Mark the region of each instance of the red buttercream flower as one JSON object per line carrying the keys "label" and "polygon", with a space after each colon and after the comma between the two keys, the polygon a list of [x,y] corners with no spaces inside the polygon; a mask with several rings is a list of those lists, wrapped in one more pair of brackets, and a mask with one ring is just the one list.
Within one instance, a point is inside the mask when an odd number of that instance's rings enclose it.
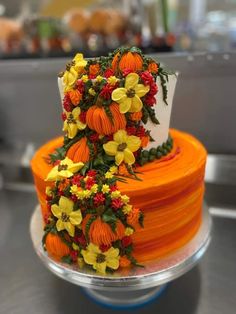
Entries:
{"label": "red buttercream flower", "polygon": [[108,251],[108,248],[109,250],[111,246],[109,245],[101,244],[99,247],[102,252],[104,252]]}
{"label": "red buttercream flower", "polygon": [[125,247],[129,246],[132,242],[132,240],[130,236],[126,236],[122,238],[121,243],[123,247]]}
{"label": "red buttercream flower", "polygon": [[79,116],[79,120],[83,123],[86,124],[86,117],[87,111],[82,111]]}
{"label": "red buttercream flower", "polygon": [[132,135],[136,135],[136,127],[132,126],[130,126],[126,128],[127,133],[129,136]]}
{"label": "red buttercream flower", "polygon": [[99,139],[99,134],[98,133],[94,133],[89,136],[89,139],[92,143],[96,143]]}
{"label": "red buttercream flower", "polygon": [[64,111],[61,115],[62,120],[65,121],[67,117],[65,112]]}
{"label": "red buttercream flower", "polygon": [[45,224],[48,224],[49,223],[49,219],[50,215],[49,213],[45,213],[43,217]]}
{"label": "red buttercream flower", "polygon": [[150,85],[150,89],[148,95],[154,96],[154,94],[155,96],[158,91],[158,87],[156,83],[155,82]]}
{"label": "red buttercream flower", "polygon": [[77,88],[80,92],[82,95],[84,91],[84,82],[80,79],[79,79],[76,84]]}
{"label": "red buttercream flower", "polygon": [[96,195],[94,197],[94,202],[95,206],[97,206],[101,205],[105,202],[105,198],[103,193],[99,192],[101,193],[96,193]]}
{"label": "red buttercream flower", "polygon": [[91,177],[89,177],[86,182],[85,187],[86,185],[86,189],[91,189],[91,187],[95,184],[95,180]]}
{"label": "red buttercream flower", "polygon": [[92,170],[94,169],[90,170],[87,172],[87,174],[89,177],[93,177],[96,176],[97,173],[96,170]]}
{"label": "red buttercream flower", "polygon": [[107,100],[109,100],[111,97],[112,92],[114,89],[114,87],[109,84],[105,84],[107,85],[104,85],[100,93],[100,96]]}
{"label": "red buttercream flower", "polygon": [[118,189],[117,185],[111,185],[110,188],[111,193],[112,192],[117,190]]}
{"label": "red buttercream flower", "polygon": [[76,195],[71,195],[70,199],[74,202],[77,202],[78,198],[77,199]]}
{"label": "red buttercream flower", "polygon": [[114,75],[114,71],[110,68],[106,69],[106,71],[104,72],[104,76],[105,78],[109,78],[109,77]]}
{"label": "red buttercream flower", "polygon": [[76,262],[77,261],[78,253],[77,251],[73,250],[70,251],[70,256],[73,262]]}
{"label": "red buttercream flower", "polygon": [[79,188],[81,185],[81,184],[80,180],[83,179],[83,176],[82,176],[78,174],[79,175],[75,175],[72,179],[71,182],[73,183],[71,184],[77,185]]}
{"label": "red buttercream flower", "polygon": [[128,69],[124,69],[123,72],[123,76],[125,77],[129,74],[135,71],[132,70],[127,68]]}
{"label": "red buttercream flower", "polygon": [[64,97],[63,101],[63,105],[64,109],[68,112],[71,112],[72,111],[74,107],[70,100],[70,98],[68,94],[67,93]]}
{"label": "red buttercream flower", "polygon": [[145,98],[144,102],[146,102],[144,103],[151,107],[155,105],[156,103],[156,98],[155,97],[151,95],[147,95]]}
{"label": "red buttercream flower", "polygon": [[144,73],[143,71],[140,75],[141,78],[145,86],[146,85],[151,85],[154,81],[153,77],[150,72],[146,71]]}
{"label": "red buttercream flower", "polygon": [[73,240],[74,240],[75,243],[79,244],[83,247],[85,247],[87,243],[86,239],[83,233],[81,231],[81,234],[75,236]]}
{"label": "red buttercream flower", "polygon": [[137,129],[136,134],[136,136],[140,137],[145,136],[146,131],[144,127],[143,126],[139,126]]}
{"label": "red buttercream flower", "polygon": [[116,210],[120,209],[123,205],[123,203],[121,199],[119,198],[115,199],[113,199],[111,203],[111,207],[115,210]]}

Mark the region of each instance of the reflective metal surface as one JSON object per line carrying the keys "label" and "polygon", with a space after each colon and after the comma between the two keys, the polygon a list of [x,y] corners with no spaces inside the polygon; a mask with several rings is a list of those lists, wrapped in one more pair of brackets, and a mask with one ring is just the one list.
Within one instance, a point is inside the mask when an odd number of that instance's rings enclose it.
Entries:
{"label": "reflective metal surface", "polygon": [[143,264],[144,267],[137,267],[122,271],[118,271],[111,275],[101,276],[91,271],[84,269],[81,270],[69,265],[57,262],[50,258],[44,250],[41,243],[43,232],[41,213],[39,205],[35,210],[31,220],[30,229],[31,236],[35,250],[42,261],[54,274],[72,283],[88,288],[93,288],[98,290],[121,291],[135,290],[146,289],[151,287],[155,287],[173,280],[184,274],[194,266],[204,254],[210,242],[211,224],[211,220],[206,205],[203,211],[203,221],[199,230],[192,240],[186,245],[172,254],[166,257]]}

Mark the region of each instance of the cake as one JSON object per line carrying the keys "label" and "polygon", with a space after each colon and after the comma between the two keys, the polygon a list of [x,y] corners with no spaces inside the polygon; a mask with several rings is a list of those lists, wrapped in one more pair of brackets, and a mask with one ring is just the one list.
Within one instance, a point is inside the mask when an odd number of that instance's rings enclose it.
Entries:
{"label": "cake", "polygon": [[66,70],[59,75],[58,82],[62,103],[62,114],[64,137],[53,139],[38,149],[31,163],[38,198],[41,206],[44,225],[43,247],[51,258],[64,263],[74,264],[79,268],[90,268],[102,274],[137,265],[145,265],[146,262],[162,258],[180,248],[190,241],[198,231],[202,221],[202,206],[204,191],[204,175],[206,159],[206,150],[198,140],[189,134],[175,130],[169,129],[171,110],[177,75],[164,69],[160,64],[149,57],[144,56],[138,48],[119,48],[108,56],[86,61],[80,53],[66,66]]}

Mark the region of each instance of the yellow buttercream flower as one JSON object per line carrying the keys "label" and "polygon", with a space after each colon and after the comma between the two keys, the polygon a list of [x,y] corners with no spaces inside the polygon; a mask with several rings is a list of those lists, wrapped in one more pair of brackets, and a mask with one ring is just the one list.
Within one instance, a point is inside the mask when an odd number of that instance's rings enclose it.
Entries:
{"label": "yellow buttercream flower", "polygon": [[132,210],[132,205],[128,205],[128,204],[122,207],[124,208],[122,210],[124,214],[129,214]]}
{"label": "yellow buttercream flower", "polygon": [[94,184],[91,188],[90,191],[93,193],[97,193],[98,189],[98,184]]}
{"label": "yellow buttercream flower", "polygon": [[121,197],[120,196],[120,191],[116,190],[117,191],[113,191],[111,194],[111,198],[114,199]]}
{"label": "yellow buttercream flower", "polygon": [[105,177],[106,179],[110,179],[113,178],[114,175],[110,172],[109,171],[105,173]]}
{"label": "yellow buttercream flower", "polygon": [[80,162],[79,163],[75,163],[67,157],[66,158],[60,161],[60,163],[53,168],[51,170],[48,174],[47,179],[46,177],[45,181],[54,181],[62,179],[71,177],[75,173],[79,171],[84,165],[84,163]]}
{"label": "yellow buttercream flower", "polygon": [[79,251],[79,247],[76,243],[72,243],[72,246],[73,250],[78,251]]}
{"label": "yellow buttercream flower", "polygon": [[79,190],[77,185],[72,185],[70,189],[71,194],[76,195],[77,194]]}
{"label": "yellow buttercream flower", "polygon": [[109,171],[113,174],[116,174],[118,170],[119,169],[115,166],[111,166],[113,167],[110,167]]}
{"label": "yellow buttercream flower", "polygon": [[118,78],[114,76],[110,76],[107,80],[110,85],[115,85],[118,81],[119,83],[119,79]]}
{"label": "yellow buttercream flower", "polygon": [[64,121],[63,130],[64,131],[66,131],[68,135],[68,138],[72,139],[73,138],[77,135],[78,131],[78,130],[82,130],[86,128],[86,124],[82,123],[79,118],[80,112],[81,114],[81,109],[78,107],[77,107],[71,112],[66,112],[66,117],[68,118]]}
{"label": "yellow buttercream flower", "polygon": [[90,88],[88,92],[89,92],[90,95],[95,96],[96,94],[95,90],[92,88]]}
{"label": "yellow buttercream flower", "polygon": [[105,194],[110,192],[110,189],[109,185],[105,184],[102,186],[102,192]]}
{"label": "yellow buttercream flower", "polygon": [[74,58],[73,61],[75,62],[75,66],[80,72],[84,69],[87,64],[87,61],[84,59],[83,54],[79,53],[77,53]]}
{"label": "yellow buttercream flower", "polygon": [[103,77],[99,75],[95,78],[96,83],[97,82],[101,82],[103,79]]}
{"label": "yellow buttercream flower", "polygon": [[138,84],[139,79],[139,75],[136,73],[132,73],[128,74],[125,80],[125,87],[115,89],[112,93],[112,100],[118,103],[119,103],[119,109],[121,113],[132,112],[137,112],[141,110],[143,106],[143,104],[140,98],[147,94],[150,88],[148,85],[146,86],[142,84]]}
{"label": "yellow buttercream flower", "polygon": [[132,228],[128,227],[125,229],[125,235],[128,236],[132,235],[134,231]]}
{"label": "yellow buttercream flower", "polygon": [[69,235],[73,237],[75,232],[75,226],[81,225],[80,224],[82,220],[82,215],[80,210],[73,211],[74,205],[73,201],[63,196],[61,196],[59,201],[59,205],[55,204],[52,205],[51,210],[54,216],[58,218],[56,225],[57,230],[59,231],[63,230],[67,230],[69,234]]}
{"label": "yellow buttercream flower", "polygon": [[141,145],[141,141],[139,137],[133,136],[128,136],[126,131],[124,130],[118,130],[114,135],[113,137],[114,141],[110,141],[107,143],[102,145],[107,155],[111,156],[115,156],[115,160],[117,165],[120,165],[123,161],[128,164],[131,165],[135,162],[135,158],[133,154],[133,152],[137,151]]}
{"label": "yellow buttercream flower", "polygon": [[122,202],[126,204],[129,202],[130,198],[126,195],[122,195],[121,198]]}
{"label": "yellow buttercream flower", "polygon": [[85,83],[89,80],[88,75],[83,75],[81,78],[81,80]]}
{"label": "yellow buttercream flower", "polygon": [[86,264],[94,266],[93,267],[93,269],[102,274],[106,274],[106,268],[108,267],[115,270],[118,269],[119,265],[119,249],[111,247],[108,251],[104,252],[101,251],[98,246],[93,244],[94,243],[91,243],[88,245],[86,250],[82,250],[81,253],[83,257]]}

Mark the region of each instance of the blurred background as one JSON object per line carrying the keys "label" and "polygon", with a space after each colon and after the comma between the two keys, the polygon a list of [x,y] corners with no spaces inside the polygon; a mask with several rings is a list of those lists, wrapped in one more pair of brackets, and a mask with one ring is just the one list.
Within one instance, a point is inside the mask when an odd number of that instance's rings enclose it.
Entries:
{"label": "blurred background", "polygon": [[128,0],[115,1],[111,0],[101,0],[97,1],[89,0],[0,0],[0,58],[24,58],[59,57],[71,55],[78,50],[83,51],[86,56],[95,56],[106,53],[121,45],[135,45],[143,48],[145,52],[196,51],[209,51],[214,52],[232,50],[236,49],[236,0]]}

